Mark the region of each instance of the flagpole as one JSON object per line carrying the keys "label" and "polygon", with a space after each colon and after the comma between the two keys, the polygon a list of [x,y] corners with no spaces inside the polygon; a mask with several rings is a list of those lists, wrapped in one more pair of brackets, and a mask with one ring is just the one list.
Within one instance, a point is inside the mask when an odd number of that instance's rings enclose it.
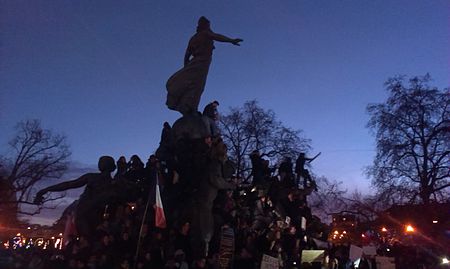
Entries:
{"label": "flagpole", "polygon": [[[152,188],[150,188],[150,189],[146,205],[143,216],[140,228],[137,245],[134,261],[133,269],[135,269],[137,265],[138,261],[138,259],[141,243],[142,234],[145,221],[150,203]],[[158,169],[156,172],[156,185],[158,185],[159,184],[158,179]]]}

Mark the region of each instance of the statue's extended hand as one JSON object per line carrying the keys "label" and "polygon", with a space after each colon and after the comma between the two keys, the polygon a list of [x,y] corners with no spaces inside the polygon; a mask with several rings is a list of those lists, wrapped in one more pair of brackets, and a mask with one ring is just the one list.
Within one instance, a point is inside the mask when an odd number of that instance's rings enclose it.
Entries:
{"label": "statue's extended hand", "polygon": [[238,39],[235,39],[231,42],[233,45],[240,46],[240,42],[244,41],[243,40],[243,39],[236,38]]}
{"label": "statue's extended hand", "polygon": [[41,191],[39,191],[36,195],[36,197],[35,197],[33,202],[36,204],[42,204],[43,202],[43,197],[44,193]]}

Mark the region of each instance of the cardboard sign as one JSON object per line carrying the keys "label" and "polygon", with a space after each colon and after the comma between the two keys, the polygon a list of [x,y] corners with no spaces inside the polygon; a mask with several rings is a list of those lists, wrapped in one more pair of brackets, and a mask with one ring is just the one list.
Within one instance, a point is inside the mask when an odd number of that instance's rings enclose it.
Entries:
{"label": "cardboard sign", "polygon": [[222,269],[226,269],[231,268],[231,262],[233,257],[234,249],[234,233],[233,229],[228,227],[224,227],[223,229],[222,227],[222,232],[220,241],[219,260],[220,268]]}
{"label": "cardboard sign", "polygon": [[325,255],[325,251],[323,250],[303,250],[302,252],[301,259],[301,263],[308,262],[306,263],[318,262],[322,263],[324,259]]}
{"label": "cardboard sign", "polygon": [[351,245],[350,247],[350,251],[349,256],[350,260],[354,262],[362,257],[363,251],[363,249],[354,245]]}
{"label": "cardboard sign", "polygon": [[263,254],[262,261],[261,260],[261,265],[260,269],[278,269],[279,267],[279,263],[277,258],[275,257],[270,256],[265,254]]}
{"label": "cardboard sign", "polygon": [[395,258],[393,257],[389,257],[377,256],[375,259],[377,267],[377,269],[395,269]]}
{"label": "cardboard sign", "polygon": [[370,256],[375,256],[377,255],[376,248],[375,246],[363,246],[363,254]]}

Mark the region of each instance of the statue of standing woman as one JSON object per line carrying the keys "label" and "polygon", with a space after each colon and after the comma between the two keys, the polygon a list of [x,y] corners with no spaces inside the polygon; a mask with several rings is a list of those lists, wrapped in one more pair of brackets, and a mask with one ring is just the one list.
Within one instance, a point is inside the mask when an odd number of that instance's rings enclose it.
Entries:
{"label": "statue of standing woman", "polygon": [[178,111],[184,115],[188,115],[197,112],[200,98],[205,86],[214,47],[214,41],[225,42],[239,46],[243,40],[238,38],[234,39],[215,33],[211,30],[209,20],[202,16],[199,20],[196,33],[191,38],[187,47],[184,59],[184,67],[171,76],[168,80],[166,86],[168,94],[166,104],[170,110]]}

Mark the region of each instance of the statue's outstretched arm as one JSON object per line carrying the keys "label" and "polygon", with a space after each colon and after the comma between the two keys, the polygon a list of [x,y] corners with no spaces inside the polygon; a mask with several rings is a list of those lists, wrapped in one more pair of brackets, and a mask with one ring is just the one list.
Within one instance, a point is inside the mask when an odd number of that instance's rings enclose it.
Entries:
{"label": "statue's outstretched arm", "polygon": [[76,179],[64,182],[51,186],[48,187],[41,190],[36,194],[35,203],[41,203],[44,195],[48,192],[57,192],[64,191],[69,189],[78,188],[83,186],[87,184],[89,176],[90,175],[86,174]]}
{"label": "statue's outstretched arm", "polygon": [[215,33],[211,31],[210,30],[209,34],[212,39],[216,41],[223,42],[231,43],[234,45],[235,45],[239,46],[240,44],[243,40],[238,38],[234,39],[220,34]]}

